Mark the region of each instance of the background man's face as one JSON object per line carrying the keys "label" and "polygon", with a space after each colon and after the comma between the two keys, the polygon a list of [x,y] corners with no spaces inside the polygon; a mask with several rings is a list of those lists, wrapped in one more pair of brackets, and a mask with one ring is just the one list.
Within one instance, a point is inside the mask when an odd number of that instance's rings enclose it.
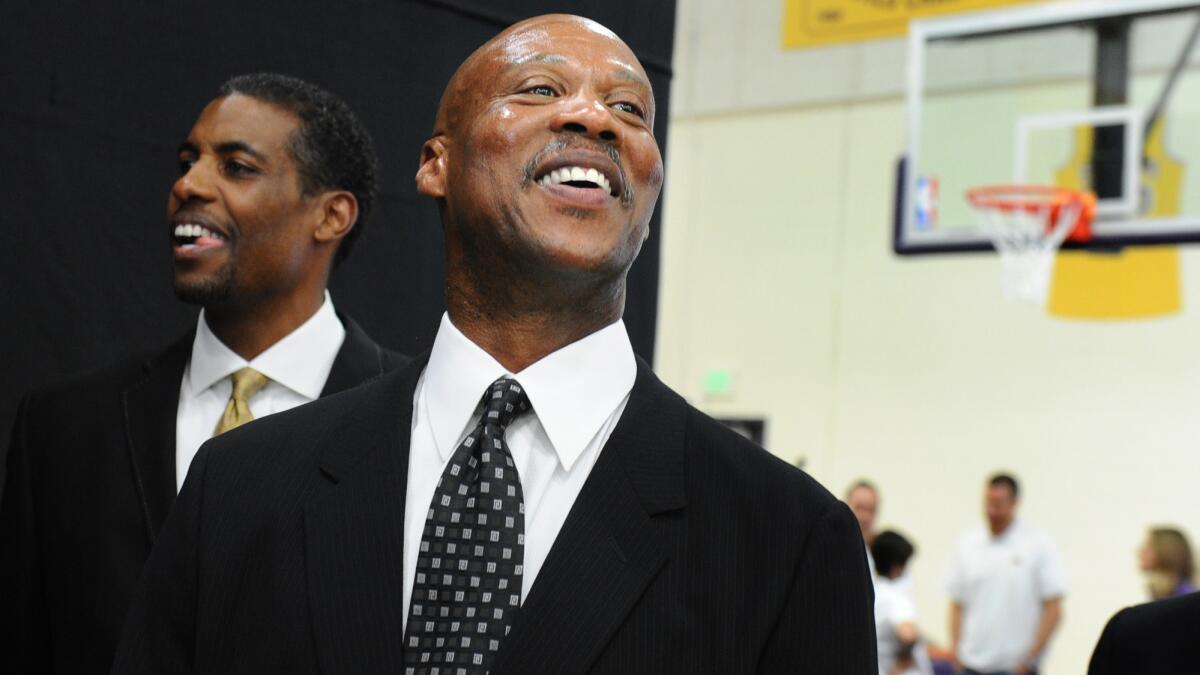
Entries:
{"label": "background man's face", "polygon": [[861,529],[864,539],[869,539],[872,535],[878,507],[878,498],[875,491],[865,486],[860,486],[853,489],[847,498],[847,503],[857,519]]}
{"label": "background man's face", "polygon": [[236,94],[212,101],[202,113],[178,152],[181,174],[172,187],[168,202],[168,216],[174,250],[176,294],[185,301],[206,305],[230,300],[249,301],[291,289],[300,275],[312,244],[308,199],[302,197],[298,170],[288,150],[288,138],[297,128],[300,120],[285,110],[250,97]]}
{"label": "background man's face", "polygon": [[985,514],[992,532],[998,534],[1006,529],[1015,518],[1016,500],[1010,489],[1004,485],[989,485],[985,492]]}
{"label": "background man's face", "polygon": [[449,134],[446,205],[448,221],[463,228],[462,239],[476,240],[475,250],[502,252],[510,264],[529,269],[584,271],[610,278],[624,274],[640,250],[663,179],[662,159],[652,131],[654,103],[650,85],[639,63],[626,46],[598,25],[558,19],[536,24],[502,38],[481,54],[460,87],[461,121]]}

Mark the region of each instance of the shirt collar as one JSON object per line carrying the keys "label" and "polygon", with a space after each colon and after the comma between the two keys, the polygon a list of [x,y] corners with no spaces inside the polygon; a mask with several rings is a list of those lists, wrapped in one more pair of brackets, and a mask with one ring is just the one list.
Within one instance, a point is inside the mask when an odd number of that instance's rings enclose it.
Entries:
{"label": "shirt collar", "polygon": [[1013,520],[1004,531],[997,535],[993,534],[989,526],[985,524],[984,528],[986,536],[991,540],[1000,543],[1006,543],[1012,541],[1015,537],[1019,536],[1020,522],[1015,516]]}
{"label": "shirt collar", "polygon": [[318,399],[345,336],[345,329],[336,315],[330,295],[326,290],[324,301],[317,312],[297,328],[250,361],[244,359],[225,345],[208,327],[204,311],[200,312],[186,379],[191,394],[197,395],[243,367],[252,367],[273,381],[309,399]]}
{"label": "shirt collar", "polygon": [[510,373],[490,355],[459,331],[444,313],[424,374],[423,395],[431,428],[442,459],[448,461],[488,386],[498,378],[507,375],[518,380],[528,395],[534,412],[545,431],[563,468],[569,471],[588,444],[633,388],[637,367],[633,352],[623,321],[618,321],[554,352],[516,374]]}

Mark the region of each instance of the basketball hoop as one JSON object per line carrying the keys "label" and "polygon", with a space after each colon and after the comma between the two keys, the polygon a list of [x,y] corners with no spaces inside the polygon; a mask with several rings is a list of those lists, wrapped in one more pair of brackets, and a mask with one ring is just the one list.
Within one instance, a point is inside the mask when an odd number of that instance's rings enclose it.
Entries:
{"label": "basketball hoop", "polygon": [[1045,305],[1056,253],[1064,241],[1091,241],[1091,223],[1095,214],[1096,198],[1093,193],[1066,188],[1034,185],[999,185],[979,187],[967,191],[967,199],[977,212],[982,231],[986,234],[1001,257],[1002,267],[1002,288],[1006,299]]}

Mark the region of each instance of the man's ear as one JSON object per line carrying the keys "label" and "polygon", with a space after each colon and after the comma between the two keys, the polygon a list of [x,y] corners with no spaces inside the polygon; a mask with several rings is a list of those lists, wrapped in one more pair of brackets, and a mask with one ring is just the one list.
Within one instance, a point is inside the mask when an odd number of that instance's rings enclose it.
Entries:
{"label": "man's ear", "polygon": [[358,220],[358,204],[354,195],[346,191],[326,192],[320,199],[320,221],[314,233],[314,238],[320,242],[333,242],[346,236]]}
{"label": "man's ear", "polygon": [[440,199],[445,197],[446,191],[447,157],[445,136],[437,135],[425,142],[422,148],[419,167],[415,177],[417,189],[420,194]]}

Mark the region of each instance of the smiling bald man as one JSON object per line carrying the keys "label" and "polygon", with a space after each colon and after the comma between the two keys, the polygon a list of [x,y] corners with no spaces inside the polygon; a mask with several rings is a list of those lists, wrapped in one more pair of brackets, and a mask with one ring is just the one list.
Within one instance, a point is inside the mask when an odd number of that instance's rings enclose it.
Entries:
{"label": "smiling bald man", "polygon": [[408,368],[347,393],[224,435],[203,447],[142,581],[114,672],[465,673],[875,673],[876,669],[871,587],[858,526],[850,511],[814,481],[686,404],[634,356],[622,320],[628,271],[642,246],[663,179],[662,157],[653,134],[655,99],[647,76],[630,49],[608,29],[580,17],[551,15],[518,23],[481,47],[457,70],[443,95],[433,133],[421,150],[416,187],[439,204],[446,239],[448,309],[431,350]]}

